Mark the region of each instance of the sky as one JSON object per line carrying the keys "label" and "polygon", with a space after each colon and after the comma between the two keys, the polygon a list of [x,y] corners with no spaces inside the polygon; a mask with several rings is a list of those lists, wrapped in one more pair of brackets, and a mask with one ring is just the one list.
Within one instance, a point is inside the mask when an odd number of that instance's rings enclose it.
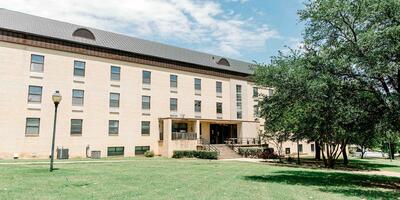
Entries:
{"label": "sky", "polygon": [[297,11],[303,8],[302,0],[11,0],[0,0],[0,8],[4,8],[90,27],[101,29],[176,46],[250,62],[269,63],[271,56],[277,55],[279,50],[286,52],[286,47],[297,48],[301,47],[301,36],[304,25],[298,20]]}

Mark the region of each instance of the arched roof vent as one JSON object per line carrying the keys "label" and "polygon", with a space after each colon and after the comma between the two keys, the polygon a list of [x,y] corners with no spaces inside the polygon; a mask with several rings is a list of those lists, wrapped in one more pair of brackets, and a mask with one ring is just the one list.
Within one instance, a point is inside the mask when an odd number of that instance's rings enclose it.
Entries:
{"label": "arched roof vent", "polygon": [[90,30],[83,28],[78,28],[78,29],[74,31],[72,35],[76,37],[79,37],[92,40],[95,40],[95,36],[94,35]]}
{"label": "arched roof vent", "polygon": [[228,60],[224,58],[222,58],[216,63],[219,65],[230,66],[230,64]]}

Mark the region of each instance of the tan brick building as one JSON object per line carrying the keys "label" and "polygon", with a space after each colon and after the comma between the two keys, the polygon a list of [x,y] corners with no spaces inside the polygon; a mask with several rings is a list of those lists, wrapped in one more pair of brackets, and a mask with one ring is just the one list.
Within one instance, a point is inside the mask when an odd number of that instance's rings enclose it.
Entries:
{"label": "tan brick building", "polygon": [[[158,154],[170,157],[173,150],[195,149],[205,143],[222,144],[234,138],[244,141],[257,138],[262,123],[257,119],[256,108],[258,98],[258,90],[250,78],[252,72],[249,63],[236,60],[156,43],[109,32],[6,10],[0,8],[0,110],[2,114],[0,118],[0,158],[12,158],[15,154],[22,158],[39,157],[48,157],[50,150],[53,123],[54,105],[50,96],[56,91],[60,91],[62,98],[59,108],[56,135],[56,146],[69,149],[70,157],[86,157],[90,151],[99,150],[103,156],[119,155],[132,156],[151,150]],[[267,87],[259,91],[264,94],[273,93]]]}

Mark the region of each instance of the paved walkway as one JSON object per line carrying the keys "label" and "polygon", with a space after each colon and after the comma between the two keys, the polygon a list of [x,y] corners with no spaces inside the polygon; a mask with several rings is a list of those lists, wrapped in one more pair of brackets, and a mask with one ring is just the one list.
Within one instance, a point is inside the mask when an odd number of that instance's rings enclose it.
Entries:
{"label": "paved walkway", "polygon": [[[380,175],[384,176],[399,177],[400,179],[400,173],[396,172],[386,171],[348,171],[338,170],[334,170],[335,172],[339,172],[355,174],[374,175]],[[236,161],[245,162],[258,163],[263,164],[274,165],[274,163],[270,163],[266,162],[265,161],[264,159],[260,159],[242,158],[238,158],[234,159],[223,159],[219,161]]]}

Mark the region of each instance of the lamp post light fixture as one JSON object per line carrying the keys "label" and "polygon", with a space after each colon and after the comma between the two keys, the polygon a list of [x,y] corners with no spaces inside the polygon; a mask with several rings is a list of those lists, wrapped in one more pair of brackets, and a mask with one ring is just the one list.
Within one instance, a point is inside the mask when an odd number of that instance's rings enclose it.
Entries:
{"label": "lamp post light fixture", "polygon": [[55,107],[54,118],[53,129],[52,142],[51,149],[50,166],[50,172],[54,171],[53,170],[54,154],[55,138],[56,126],[57,112],[58,106],[62,99],[62,97],[59,91],[54,91],[56,92],[52,95],[52,99],[54,103]]}

